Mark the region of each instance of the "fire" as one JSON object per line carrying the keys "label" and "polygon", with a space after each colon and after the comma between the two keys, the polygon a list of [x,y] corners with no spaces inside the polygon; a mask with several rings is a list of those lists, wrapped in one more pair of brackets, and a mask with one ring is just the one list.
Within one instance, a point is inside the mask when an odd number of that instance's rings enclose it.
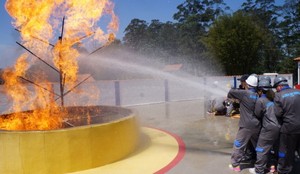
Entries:
{"label": "fire", "polygon": [[[118,27],[118,18],[114,12],[114,4],[109,0],[44,0],[40,1],[34,0],[7,0],[5,6],[6,10],[13,19],[13,25],[20,34],[21,41],[20,45],[29,52],[21,55],[18,59],[13,69],[9,69],[5,70],[3,77],[6,82],[5,89],[12,99],[13,103],[11,110],[10,118],[0,117],[0,128],[10,130],[40,130],[57,129],[61,127],[67,113],[63,107],[63,97],[77,83],[78,65],[77,58],[81,55],[75,47],[76,44],[87,45],[91,42],[101,45],[108,45],[114,40]],[[26,76],[27,71],[37,60],[40,60],[52,69],[60,79],[60,95],[56,94],[51,83],[44,80],[41,74],[34,74],[34,80]],[[110,16],[110,21],[107,25],[106,32],[99,27],[99,21],[105,16]],[[61,99],[61,107],[58,103],[57,98]],[[25,110],[32,110],[32,112],[21,112]]]}
{"label": "fire", "polygon": [[28,101],[29,99],[29,91],[27,91],[26,87],[19,82],[18,76],[23,76],[28,66],[26,60],[27,56],[26,54],[22,54],[24,55],[20,56],[15,65],[14,70],[10,69],[5,69],[4,72],[3,76],[5,79],[5,91],[7,91],[10,95],[13,101],[14,101],[12,109],[16,112],[20,112],[25,107],[24,105],[24,101]]}

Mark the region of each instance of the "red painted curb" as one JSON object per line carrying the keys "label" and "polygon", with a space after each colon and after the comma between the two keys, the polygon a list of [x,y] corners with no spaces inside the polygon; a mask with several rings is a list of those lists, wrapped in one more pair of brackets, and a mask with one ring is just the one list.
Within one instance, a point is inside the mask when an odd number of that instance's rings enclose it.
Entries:
{"label": "red painted curb", "polygon": [[154,173],[157,174],[164,174],[171,169],[177,165],[183,158],[185,154],[185,144],[183,140],[177,135],[167,131],[161,129],[150,127],[148,128],[150,128],[159,130],[166,133],[175,138],[179,146],[178,152],[175,158],[167,165],[161,169]]}

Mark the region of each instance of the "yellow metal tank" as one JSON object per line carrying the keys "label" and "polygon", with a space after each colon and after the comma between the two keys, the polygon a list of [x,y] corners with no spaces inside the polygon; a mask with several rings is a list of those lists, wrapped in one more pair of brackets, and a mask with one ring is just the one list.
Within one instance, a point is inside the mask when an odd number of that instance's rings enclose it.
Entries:
{"label": "yellow metal tank", "polygon": [[[58,174],[84,170],[101,166],[117,161],[127,156],[135,150],[139,142],[140,131],[137,122],[135,113],[128,109],[118,107],[102,106],[94,106],[101,111],[101,114],[94,117],[89,125],[75,125],[74,127],[45,131],[0,131],[0,173],[7,174]],[[69,108],[72,112],[77,112],[77,108]],[[94,110],[93,106],[87,109]]]}

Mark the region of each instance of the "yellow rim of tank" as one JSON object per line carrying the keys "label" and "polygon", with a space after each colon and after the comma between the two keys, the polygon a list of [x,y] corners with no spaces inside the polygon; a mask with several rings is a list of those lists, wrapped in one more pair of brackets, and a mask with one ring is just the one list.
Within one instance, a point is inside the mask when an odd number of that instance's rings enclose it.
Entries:
{"label": "yellow rim of tank", "polygon": [[139,142],[140,133],[135,114],[134,113],[121,119],[111,122],[103,124],[98,124],[82,126],[64,129],[45,131],[0,131],[0,152],[1,156],[0,161],[0,173],[13,173],[32,174],[36,173],[51,174],[65,173],[89,169],[105,165],[119,160],[127,156],[135,150]]}

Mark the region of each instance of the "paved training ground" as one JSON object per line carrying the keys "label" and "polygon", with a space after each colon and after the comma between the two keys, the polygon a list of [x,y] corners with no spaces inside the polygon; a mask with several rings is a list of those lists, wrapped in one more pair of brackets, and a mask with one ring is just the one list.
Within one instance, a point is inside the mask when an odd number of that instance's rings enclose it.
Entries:
{"label": "paved training ground", "polygon": [[[135,109],[139,112],[141,125],[144,126],[149,126],[164,130],[175,134],[182,139],[185,145],[185,155],[181,161],[167,172],[165,173],[174,174],[183,174],[181,173],[194,174],[210,173],[215,174],[225,174],[236,173],[229,170],[228,165],[230,162],[230,155],[232,148],[232,143],[238,128],[237,125],[238,119],[227,118],[222,116],[215,116],[207,115],[203,108],[204,102],[200,100],[193,100],[195,101],[174,102],[163,104],[146,105],[133,107]],[[248,173],[248,170],[246,170],[240,173]]]}
{"label": "paved training ground", "polygon": [[142,144],[136,152],[125,159],[111,164],[96,168],[88,170],[77,172],[71,174],[92,174],[107,173],[111,174],[128,173],[132,174],[149,173],[165,173],[178,163],[182,158],[184,154],[184,145],[182,141],[176,136],[166,132],[151,128],[142,128],[142,132],[144,133],[144,137],[142,137]]}
{"label": "paved training ground", "polygon": [[232,143],[235,137],[238,126],[238,119],[221,116],[216,116],[208,115],[203,109],[204,102],[198,99],[193,101],[184,101],[159,104],[145,105],[130,107],[136,110],[139,114],[140,122],[143,127],[142,131],[151,139],[145,140],[147,145],[139,149],[136,153],[129,157],[116,163],[88,171],[78,172],[78,174],[96,174],[100,173],[115,174],[132,174],[139,173],[150,174],[152,173],[161,174],[165,173],[170,174],[232,174],[236,173],[245,174],[249,174],[248,168],[238,172],[231,171],[228,167],[230,163],[230,159],[232,147]]}
{"label": "paved training ground", "polygon": [[[130,108],[135,109],[139,114],[140,123],[143,131],[146,136],[144,142],[145,144],[134,154],[125,159],[109,165],[85,171],[78,172],[75,174],[118,173],[134,173],[157,173],[180,174],[184,173],[191,174],[200,174],[204,173],[221,174],[229,174],[234,173],[228,167],[230,160],[230,155],[232,148],[232,143],[237,130],[238,119],[228,118],[221,116],[217,116],[207,115],[203,110],[203,101],[197,100],[195,101],[188,101],[136,106]],[[249,173],[247,169],[239,173],[245,174]]]}
{"label": "paved training ground", "polygon": [[[161,174],[165,173],[172,174],[200,174],[204,173],[219,174],[229,174],[234,173],[228,167],[230,160],[230,155],[232,148],[232,143],[236,133],[238,120],[221,116],[217,116],[207,115],[204,109],[204,104],[203,100],[195,100],[191,101],[186,101],[155,104],[134,106],[128,107],[137,111],[139,116],[139,120],[143,134],[142,142],[139,148],[136,152],[127,158],[108,165],[84,171],[76,172],[73,174],[141,174],[139,173],[150,174],[154,173]],[[5,100],[1,102],[1,111],[5,111],[8,103]],[[248,174],[247,170],[241,172],[241,174]]]}
{"label": "paved training ground", "polygon": [[[75,174],[141,174],[139,173],[148,174],[154,173],[161,174],[165,173],[170,174],[230,174],[237,173],[232,171],[227,167],[230,162],[230,156],[232,148],[232,143],[235,137],[238,126],[238,119],[221,116],[216,116],[208,115],[204,109],[204,102],[201,100],[194,100],[192,101],[185,101],[146,105],[134,106],[128,107],[137,111],[139,116],[139,120],[143,134],[142,138],[142,142],[139,148],[136,152],[125,159],[119,161],[108,165],[88,170],[73,173]],[[248,170],[246,169],[238,173],[241,174],[249,174]],[[1,107],[5,108],[5,103],[2,103]]]}

